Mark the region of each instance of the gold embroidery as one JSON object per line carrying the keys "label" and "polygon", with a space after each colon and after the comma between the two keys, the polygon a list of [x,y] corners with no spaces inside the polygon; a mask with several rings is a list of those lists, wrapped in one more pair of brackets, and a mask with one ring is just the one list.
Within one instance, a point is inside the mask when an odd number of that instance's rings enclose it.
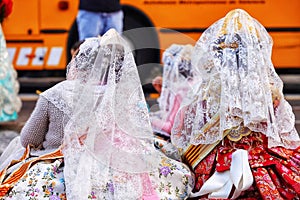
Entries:
{"label": "gold embroidery", "polygon": [[251,132],[251,130],[249,128],[245,127],[242,125],[239,126],[234,128],[233,127],[230,131],[229,129],[229,132],[227,136],[228,139],[232,141],[237,141],[241,139],[241,138],[250,134]]}

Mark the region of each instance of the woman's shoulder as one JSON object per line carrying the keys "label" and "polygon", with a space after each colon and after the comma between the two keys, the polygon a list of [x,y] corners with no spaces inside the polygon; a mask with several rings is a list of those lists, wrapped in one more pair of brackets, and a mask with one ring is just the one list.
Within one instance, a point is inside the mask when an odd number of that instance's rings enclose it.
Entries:
{"label": "woman's shoulder", "polygon": [[40,96],[43,96],[47,98],[47,96],[52,95],[56,94],[54,93],[59,93],[64,91],[65,88],[69,87],[74,84],[71,83],[73,82],[68,80],[64,80],[60,82],[49,88],[41,93],[40,92]]}

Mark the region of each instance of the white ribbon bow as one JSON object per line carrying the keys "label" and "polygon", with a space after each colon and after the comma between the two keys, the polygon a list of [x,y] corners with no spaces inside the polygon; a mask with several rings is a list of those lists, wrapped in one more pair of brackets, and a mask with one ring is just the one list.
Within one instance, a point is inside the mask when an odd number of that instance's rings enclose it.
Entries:
{"label": "white ribbon bow", "polygon": [[247,190],[251,186],[253,182],[253,178],[252,174],[248,160],[248,151],[241,149],[237,149],[232,155],[232,159],[230,168],[231,169],[223,172],[215,172],[204,184],[201,188],[199,192],[193,193],[192,192],[191,197],[196,197],[208,194],[208,198],[229,198],[230,193],[234,184],[235,190],[233,195],[232,195],[231,199],[237,198],[241,193],[243,191]]}

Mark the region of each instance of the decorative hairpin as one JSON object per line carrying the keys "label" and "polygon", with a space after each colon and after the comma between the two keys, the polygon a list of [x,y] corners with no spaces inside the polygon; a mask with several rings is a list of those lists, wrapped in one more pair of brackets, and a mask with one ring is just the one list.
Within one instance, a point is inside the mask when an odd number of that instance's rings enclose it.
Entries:
{"label": "decorative hairpin", "polygon": [[226,44],[223,42],[221,43],[220,43],[219,47],[223,49],[226,48],[232,48],[235,49],[239,47],[237,46],[239,46],[237,42],[229,43],[231,44]]}

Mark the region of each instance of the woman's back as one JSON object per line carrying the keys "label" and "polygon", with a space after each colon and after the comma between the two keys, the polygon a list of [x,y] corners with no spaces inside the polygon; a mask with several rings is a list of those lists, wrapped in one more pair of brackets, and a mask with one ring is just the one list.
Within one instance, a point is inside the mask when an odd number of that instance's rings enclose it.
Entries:
{"label": "woman's back", "polygon": [[180,106],[182,99],[186,94],[192,85],[193,79],[193,70],[191,64],[191,57],[193,46],[191,45],[183,45],[173,44],[164,52],[162,62],[164,63],[163,72],[163,76],[162,87],[160,95],[158,99],[159,111],[150,113],[152,127],[156,133],[162,134],[169,137],[174,121],[175,116]]}

